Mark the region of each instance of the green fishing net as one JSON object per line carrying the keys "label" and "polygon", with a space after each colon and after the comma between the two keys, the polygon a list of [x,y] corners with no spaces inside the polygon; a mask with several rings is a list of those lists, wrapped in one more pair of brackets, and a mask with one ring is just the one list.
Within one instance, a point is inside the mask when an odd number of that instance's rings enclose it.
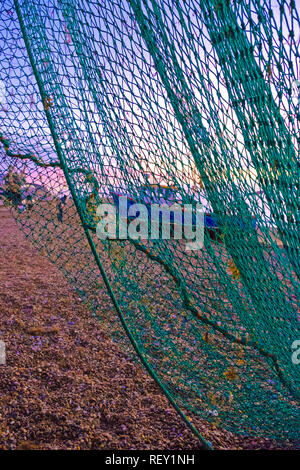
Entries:
{"label": "green fishing net", "polygon": [[[0,170],[2,201],[9,207],[27,236],[62,270],[91,310],[91,314],[110,324],[112,337],[123,347],[134,350],[183,418],[204,441],[206,426],[249,436],[299,440],[299,346],[300,342],[299,283],[299,91],[299,15],[293,0],[38,0],[1,0],[0,41]],[[146,191],[148,204],[170,198],[180,204],[202,204],[205,213],[203,248],[188,251],[183,239],[98,239],[96,232],[99,203],[114,203],[116,194],[144,203]]]}

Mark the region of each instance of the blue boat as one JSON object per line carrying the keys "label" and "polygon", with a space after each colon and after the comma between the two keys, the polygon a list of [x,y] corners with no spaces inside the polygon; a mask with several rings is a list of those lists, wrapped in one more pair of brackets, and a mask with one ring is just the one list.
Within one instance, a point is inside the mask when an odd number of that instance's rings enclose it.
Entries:
{"label": "blue boat", "polygon": [[[148,215],[148,220],[150,220],[151,214],[151,205],[155,204],[171,206],[178,201],[172,187],[166,186],[151,186],[147,188],[142,187],[137,196],[133,197],[125,193],[112,192],[111,194],[118,213],[119,211],[119,200],[120,196],[127,196],[127,217],[129,222],[140,215],[138,211],[132,216],[128,216],[129,208],[137,203],[142,204],[146,207]],[[213,241],[223,242],[222,236],[224,225],[234,226],[242,230],[247,230],[247,224],[236,216],[218,216],[214,213],[210,212],[204,212],[204,227],[206,235],[210,237]],[[192,224],[194,228],[196,224],[196,214],[194,210],[192,213]],[[170,218],[171,228],[175,221],[174,218],[174,212],[170,211]],[[184,208],[182,208],[182,225],[184,226],[185,219]],[[257,221],[254,217],[252,223],[252,227],[256,229]]]}

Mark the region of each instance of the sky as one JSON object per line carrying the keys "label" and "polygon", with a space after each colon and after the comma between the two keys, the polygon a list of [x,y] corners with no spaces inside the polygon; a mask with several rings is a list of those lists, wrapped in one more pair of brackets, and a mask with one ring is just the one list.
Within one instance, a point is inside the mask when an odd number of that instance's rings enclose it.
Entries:
{"label": "sky", "polygon": [[[132,185],[136,187],[145,183],[144,173],[151,174],[154,182],[173,183],[186,193],[198,173],[180,127],[138,28],[127,1],[79,2],[75,16],[80,15],[79,7],[84,6],[86,13],[77,24],[81,54],[79,60],[72,28],[73,20],[70,14],[67,20],[55,7],[56,2],[44,0],[35,4],[51,50],[48,61],[45,54],[38,59],[45,61],[39,67],[46,83],[52,73],[55,82],[47,84],[54,99],[55,120],[61,145],[70,165],[91,165],[98,175],[103,187],[112,188],[120,186],[125,189]],[[200,3],[196,0],[179,2],[189,30],[197,39],[192,42],[194,50],[190,47],[180,22],[174,1],[157,2],[164,7],[164,21],[175,52],[199,107],[205,127],[217,142],[219,137],[214,134],[216,126],[208,123],[215,108],[215,117],[223,126],[224,138],[232,153],[231,168],[236,170],[235,182],[241,180],[249,192],[259,191],[251,161],[245,150],[243,138],[233,109],[229,103],[227,91],[205,27],[196,11]],[[2,55],[0,78],[0,112],[1,126],[10,137],[16,148],[26,151],[33,149],[44,160],[57,160],[52,139],[21,35],[13,5],[10,0],[1,0],[0,51]],[[299,40],[299,24],[289,14],[288,2],[261,1],[265,13],[270,4],[273,12],[273,52],[272,56],[265,41],[259,64],[264,65],[270,55],[269,69],[264,70],[265,79],[269,80],[273,95],[278,102],[291,134],[296,136],[296,130],[287,118],[289,113],[294,112],[287,91],[298,77],[299,67],[294,56]],[[39,178],[54,191],[66,191],[64,176],[35,168],[30,164],[31,179]],[[248,17],[250,9],[253,21],[257,20],[258,1],[244,1],[238,8],[239,22]],[[285,65],[290,59],[293,66],[280,72],[277,66],[279,55],[285,55]],[[256,48],[255,26],[248,25],[248,40]],[[289,39],[288,32],[292,27],[295,32],[294,40]],[[83,183],[81,174],[74,183],[81,187]],[[19,1],[25,15],[27,2]],[[285,4],[284,15],[280,14],[280,2]],[[205,201],[205,194],[198,186],[197,190]],[[279,103],[278,90],[285,91]],[[277,40],[281,31],[284,40]],[[228,173],[228,167],[224,172],[224,179]],[[267,203],[261,198],[261,206]],[[260,28],[260,34],[267,34]]]}

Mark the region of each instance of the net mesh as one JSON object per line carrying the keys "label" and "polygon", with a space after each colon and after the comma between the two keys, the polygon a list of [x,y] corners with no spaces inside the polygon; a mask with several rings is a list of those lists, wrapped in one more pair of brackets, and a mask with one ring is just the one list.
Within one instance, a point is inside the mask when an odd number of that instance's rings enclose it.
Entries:
{"label": "net mesh", "polygon": [[[278,0],[128,0],[94,1],[50,0],[1,0],[0,43],[1,61],[0,84],[0,165],[3,199],[28,237],[61,269],[99,320],[111,323],[112,336],[125,348],[131,347],[124,337],[123,328],[139,356],[183,418],[204,438],[203,424],[245,435],[298,440],[299,436],[299,365],[294,348],[299,340],[299,160],[297,156],[299,140],[299,15],[294,1]],[[97,217],[96,208],[102,202],[115,202],[115,195],[125,195],[137,202],[145,202],[145,191],[148,203],[170,198],[181,204],[202,204],[205,211],[203,249],[187,251],[184,241],[172,238],[99,240],[96,234]],[[99,290],[106,289],[116,309],[116,316],[112,315],[109,297],[106,305],[100,301]]]}

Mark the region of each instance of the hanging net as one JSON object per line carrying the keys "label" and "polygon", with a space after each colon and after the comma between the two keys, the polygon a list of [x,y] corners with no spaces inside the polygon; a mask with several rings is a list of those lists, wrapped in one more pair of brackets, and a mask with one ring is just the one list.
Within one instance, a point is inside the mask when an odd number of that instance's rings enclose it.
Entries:
{"label": "hanging net", "polygon": [[[299,17],[294,0],[76,0],[1,0],[0,41],[1,60],[0,83],[0,170],[2,199],[32,242],[60,268],[75,287],[93,315],[110,324],[112,337],[140,359],[180,414],[207,445],[205,429],[226,430],[240,435],[299,441],[300,317],[298,301],[299,277],[299,126]],[[159,203],[202,204],[204,215],[204,241],[202,249],[187,250],[185,241],[175,237],[98,239],[97,225],[101,219],[96,208],[103,203],[112,203],[119,214],[117,199],[120,195],[140,204]],[[107,304],[102,304],[98,293],[104,289],[109,293]]]}

